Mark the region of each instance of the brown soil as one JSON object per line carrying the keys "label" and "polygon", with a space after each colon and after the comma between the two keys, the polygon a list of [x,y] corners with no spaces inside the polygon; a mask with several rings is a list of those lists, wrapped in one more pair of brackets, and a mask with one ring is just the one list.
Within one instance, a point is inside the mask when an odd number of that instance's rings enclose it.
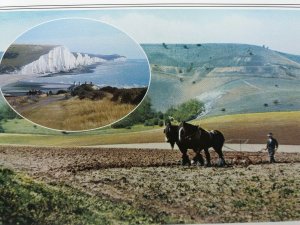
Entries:
{"label": "brown soil", "polygon": [[[0,162],[5,165],[10,165],[17,168],[29,170],[35,172],[42,172],[61,171],[71,172],[95,170],[109,168],[151,167],[170,166],[175,166],[180,165],[181,158],[181,154],[178,150],[138,149],[125,149],[103,148],[63,147],[65,148],[55,147],[36,147],[0,146]],[[225,159],[229,167],[231,166],[238,165],[247,166],[251,164],[263,164],[268,163],[268,156],[266,152],[254,152],[226,151],[224,153]],[[291,163],[300,162],[300,153],[292,153],[278,152],[276,155],[277,162],[284,163]],[[212,150],[210,150],[213,165],[216,166],[215,164],[218,158],[216,153]],[[191,159],[195,155],[191,150],[189,153]]]}
{"label": "brown soil", "polygon": [[[270,221],[295,220],[300,219],[299,201],[300,179],[300,153],[288,153],[278,152],[276,156],[277,164],[268,164],[267,153],[239,152],[225,152],[225,158],[228,164],[226,168],[192,166],[188,167],[180,166],[181,155],[177,150],[129,149],[81,148],[65,148],[0,146],[0,165],[27,172],[33,177],[53,184],[61,182],[91,194],[118,201],[125,201],[158,217],[165,215],[171,216],[179,223],[187,222],[192,223]],[[217,159],[216,154],[211,152],[213,163]]]}

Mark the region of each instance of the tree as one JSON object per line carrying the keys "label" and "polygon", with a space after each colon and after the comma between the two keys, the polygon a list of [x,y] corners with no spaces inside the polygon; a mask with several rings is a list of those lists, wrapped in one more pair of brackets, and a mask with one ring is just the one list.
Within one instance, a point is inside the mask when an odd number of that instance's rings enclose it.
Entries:
{"label": "tree", "polygon": [[203,103],[200,101],[196,99],[192,99],[188,101],[181,104],[176,107],[172,107],[167,110],[166,115],[167,116],[169,117],[170,116],[174,117],[177,121],[188,121],[196,118],[200,113],[204,111],[205,108]]}
{"label": "tree", "polygon": [[5,133],[5,131],[3,127],[2,127],[0,123],[0,133]]}
{"label": "tree", "polygon": [[149,97],[145,97],[145,98],[141,104],[137,107],[135,111],[134,111],[129,115],[120,121],[112,125],[112,128],[122,128],[129,127],[136,124],[144,124],[146,120],[147,121],[154,118],[155,117],[157,113],[152,109],[151,99]]}
{"label": "tree", "polygon": [[111,126],[113,128],[125,128],[130,127],[134,124],[129,115],[128,117],[126,117],[120,121],[116,123]]}
{"label": "tree", "polygon": [[158,125],[161,127],[164,126],[164,122],[161,120],[160,120]]}
{"label": "tree", "polygon": [[164,115],[160,110],[157,114],[157,117],[161,120],[163,120],[164,119]]}
{"label": "tree", "polygon": [[152,109],[152,105],[151,100],[149,97],[146,97],[136,110],[129,116],[134,118],[132,119],[137,123],[143,123],[145,120],[153,118],[153,117],[155,113],[156,112]]}
{"label": "tree", "polygon": [[18,115],[6,104],[1,104],[1,101],[0,103],[0,120],[11,119],[18,118]]}

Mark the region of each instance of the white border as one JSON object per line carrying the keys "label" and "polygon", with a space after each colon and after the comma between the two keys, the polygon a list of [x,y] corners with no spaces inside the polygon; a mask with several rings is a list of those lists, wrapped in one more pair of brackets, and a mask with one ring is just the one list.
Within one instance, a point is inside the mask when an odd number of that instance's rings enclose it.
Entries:
{"label": "white border", "polygon": [[[51,3],[45,4],[45,0],[26,0],[26,2],[23,0],[1,0],[0,5],[0,11],[33,10],[37,10],[44,9],[48,10],[53,9],[61,9],[61,6],[65,6],[64,10],[71,9],[83,9],[87,8],[92,9],[109,8],[107,9],[118,8],[122,8],[126,9],[133,7],[141,8],[146,7],[174,7],[187,6],[183,4],[188,4],[188,7],[212,7],[212,6],[221,8],[226,7],[245,7],[259,9],[259,7],[263,7],[271,9],[273,7],[285,9],[288,8],[295,9],[300,8],[300,0],[229,0],[210,0],[186,0],[188,1],[180,0],[75,0],[52,0]],[[300,221],[283,221],[279,222],[267,222],[245,223],[236,223],[234,224],[259,225],[298,225]],[[222,223],[225,225],[232,225],[232,223]],[[147,91],[148,92],[150,84]],[[99,129],[97,128],[92,130]],[[94,7],[92,6],[94,3]]]}
{"label": "white border", "polygon": [[89,5],[93,4],[102,5],[115,5],[132,4],[151,5],[155,4],[159,5],[166,4],[221,4],[219,5],[228,4],[246,4],[244,5],[251,4],[269,4],[273,5],[278,4],[286,4],[284,5],[293,4],[299,4],[300,0],[185,0],[187,1],[181,0],[75,0],[52,0],[51,3],[47,2],[44,0],[1,0],[0,6],[28,6],[32,5],[41,6],[45,5],[50,6],[68,5],[72,6],[77,5]]}
{"label": "white border", "polygon": [[246,7],[255,7],[278,7],[282,8],[291,7],[300,7],[300,0],[229,0],[189,0],[185,1],[181,0],[75,0],[52,0],[51,3],[48,3],[44,0],[26,0],[26,2],[23,0],[1,0],[0,5],[0,10],[21,10],[46,9],[79,8],[113,8],[120,7],[118,8],[129,7],[194,7],[199,6],[206,7]]}

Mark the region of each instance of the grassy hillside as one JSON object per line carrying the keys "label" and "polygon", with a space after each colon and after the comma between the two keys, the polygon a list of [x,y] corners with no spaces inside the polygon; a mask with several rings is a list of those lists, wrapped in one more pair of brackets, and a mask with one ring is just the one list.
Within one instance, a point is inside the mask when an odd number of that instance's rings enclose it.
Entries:
{"label": "grassy hillside", "polygon": [[[293,112],[278,112],[266,113],[244,114],[230,115],[215,117],[192,121],[197,124],[206,129],[217,129],[223,132],[227,142],[234,143],[240,143],[240,141],[250,143],[266,143],[266,133],[273,132],[280,144],[300,145],[299,137],[300,133],[300,111]],[[163,128],[136,126],[131,129],[113,129],[109,128],[87,132],[63,134],[61,133],[54,134],[52,131],[47,134],[26,134],[10,133],[0,134],[0,144],[12,144],[46,146],[85,146],[90,145],[113,144],[141,143],[164,142]],[[24,129],[21,120],[17,124],[12,121],[2,124],[7,131],[18,131],[18,129]],[[28,127],[29,130],[35,129],[38,130],[39,128]]]}
{"label": "grassy hillside", "polygon": [[300,80],[300,71],[299,56],[292,55],[271,50],[264,47],[242,44],[145,44],[143,47],[150,61],[152,72],[152,79],[149,94],[156,109],[164,111],[173,105],[179,104],[192,98],[197,98],[205,103],[208,115],[217,115],[243,113],[258,112],[281,111],[300,110],[300,94],[299,90]]}
{"label": "grassy hillside", "polygon": [[270,132],[274,133],[280,144],[295,144],[299,145],[300,143],[299,137],[300,133],[300,111],[296,111],[294,112],[274,112],[264,113],[242,114],[230,115],[214,117],[201,120],[202,119],[193,121],[193,123],[199,125],[204,128],[209,130],[213,129],[217,129],[223,132],[227,142],[236,143],[240,141],[244,143],[266,143],[266,135]]}
{"label": "grassy hillside", "polygon": [[89,129],[98,128],[102,126],[108,125],[125,116],[137,106],[130,104],[120,104],[107,99],[96,101],[88,100],[84,99],[85,100],[74,99],[76,98],[68,100],[62,101],[56,101],[44,106],[32,108],[25,110],[21,112],[24,117],[38,124],[55,129],[64,130],[85,130]]}
{"label": "grassy hillside", "polygon": [[247,66],[263,66],[267,64],[286,65],[293,67],[300,68],[298,63],[291,60],[281,53],[262,47],[253,45],[241,44],[201,44],[201,46],[196,44],[168,44],[166,49],[163,45],[155,44],[144,44],[142,46],[148,56],[150,63],[163,66],[182,67],[188,70],[191,64],[195,67],[224,67]]}
{"label": "grassy hillside", "polygon": [[298,63],[300,63],[300,56],[299,55],[295,55],[281,52],[277,52],[280,54],[285,57]]}
{"label": "grassy hillside", "polygon": [[92,84],[82,84],[82,85],[75,87],[72,91],[53,94],[48,96],[44,95],[30,96],[26,95],[22,96],[15,96],[7,97],[7,101],[16,111],[29,120],[37,124],[54,129],[72,131],[93,129],[108,125],[122,118],[132,111],[142,100],[148,88],[118,88],[108,86],[95,90]]}
{"label": "grassy hillside", "polygon": [[11,72],[17,69],[19,69],[23,66],[32,62],[36,60],[42,55],[47,54],[50,50],[54,48],[56,46],[50,45],[40,45],[12,44],[6,51],[3,57],[0,67],[0,74],[2,73]]}

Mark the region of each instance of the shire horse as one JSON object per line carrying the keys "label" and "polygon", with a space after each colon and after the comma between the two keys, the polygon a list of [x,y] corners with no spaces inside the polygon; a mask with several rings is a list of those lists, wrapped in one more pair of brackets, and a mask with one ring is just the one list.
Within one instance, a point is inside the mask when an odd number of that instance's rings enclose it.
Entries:
{"label": "shire horse", "polygon": [[219,159],[218,162],[218,166],[225,166],[226,164],[223,154],[222,150],[225,140],[224,136],[221,132],[217,130],[207,131],[200,127],[184,122],[182,122],[179,126],[179,141],[189,142],[192,149],[196,149],[196,154],[195,159],[196,161],[200,159],[201,157],[200,153],[202,149],[204,149],[206,156],[207,163],[210,165],[210,155],[208,149],[211,147],[215,150],[218,155]]}
{"label": "shire horse", "polygon": [[171,122],[168,122],[164,130],[165,136],[165,141],[170,143],[172,149],[174,149],[175,142],[182,154],[182,165],[190,165],[191,163],[187,154],[188,147],[189,148],[191,148],[191,146],[189,146],[187,142],[181,141],[179,141],[179,129],[180,129],[178,125],[172,125]]}
{"label": "shire horse", "polygon": [[196,154],[193,160],[195,164],[199,163],[200,165],[204,165],[204,161],[202,157],[201,152],[203,150],[205,151],[206,161],[206,166],[211,166],[209,149],[211,146],[215,150],[219,157],[218,165],[222,166],[226,165],[222,151],[223,146],[225,141],[223,134],[219,131],[215,130],[211,131],[207,131],[200,127],[189,124],[183,121],[179,126],[175,125],[172,125],[169,121],[166,125],[164,132],[166,137],[166,141],[171,144],[172,150],[176,142],[182,154],[182,164],[185,165],[187,164],[190,165],[190,161],[186,151],[189,149],[193,149]]}

